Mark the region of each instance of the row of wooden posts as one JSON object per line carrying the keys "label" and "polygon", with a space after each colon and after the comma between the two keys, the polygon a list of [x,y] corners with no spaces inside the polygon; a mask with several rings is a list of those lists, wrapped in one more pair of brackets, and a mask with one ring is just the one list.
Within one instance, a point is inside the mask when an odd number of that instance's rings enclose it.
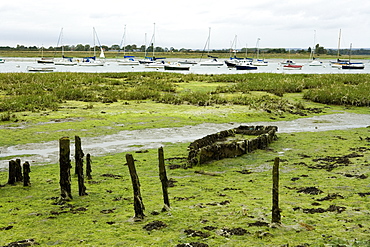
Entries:
{"label": "row of wooden posts", "polygon": [[[61,199],[64,200],[72,200],[71,183],[71,178],[70,171],[71,167],[70,156],[70,140],[68,137],[64,137],[59,140],[60,154],[60,177]],[[135,219],[143,219],[145,215],[144,214],[145,207],[141,195],[139,178],[137,174],[133,156],[130,154],[126,154],[126,159],[132,183],[134,195],[134,201]],[[83,196],[87,195],[84,183],[83,164],[83,160],[84,154],[81,147],[81,139],[77,136],[75,136],[75,173],[78,177],[79,196]],[[163,147],[158,148],[159,168],[159,176],[162,184],[162,188],[164,204],[163,211],[169,209],[170,205],[168,193],[168,180],[165,167]],[[89,180],[91,178],[91,161],[90,156],[88,153],[86,173]]]}
{"label": "row of wooden posts", "polygon": [[[72,200],[71,181],[71,174],[70,145],[70,140],[68,137],[64,137],[59,140],[60,153],[59,151],[60,178],[61,200]],[[144,213],[145,207],[141,195],[139,178],[137,174],[133,156],[130,154],[126,154],[126,159],[133,187],[135,219],[143,219],[145,215]],[[25,187],[31,185],[29,176],[30,170],[30,164],[26,161],[23,165],[23,174],[22,176],[21,160],[17,159],[16,161],[12,160],[9,163],[9,175],[8,184],[15,184],[16,182],[23,181]],[[272,223],[281,223],[279,203],[279,158],[277,157],[274,162],[272,176],[273,180],[272,193]],[[83,160],[84,154],[81,147],[81,138],[75,135],[75,173],[78,178],[79,196],[83,196],[87,195],[84,183]],[[163,210],[164,212],[170,208],[170,203],[168,193],[168,180],[165,167],[163,147],[158,148],[159,170],[159,176],[161,181],[164,205]],[[92,171],[90,154],[87,154],[86,161],[86,175],[88,179],[92,179],[91,173]]]}
{"label": "row of wooden posts", "polygon": [[[60,178],[61,194],[62,198],[68,200],[72,199],[70,183],[70,169],[71,167],[69,157],[69,138],[65,137],[60,139]],[[133,188],[135,219],[140,220],[145,217],[144,211],[145,209],[141,194],[139,178],[137,174],[133,156],[130,154],[126,154],[126,161],[128,166]],[[272,193],[272,223],[280,223],[281,221],[279,202],[279,157],[276,157],[274,163],[272,176],[273,180]],[[167,211],[170,207],[170,203],[168,193],[168,180],[165,166],[163,149],[161,146],[158,150],[159,170],[159,176],[161,181],[164,205],[162,211]],[[78,175],[79,193],[80,196],[87,195],[83,180],[83,153],[81,147],[81,139],[76,135],[75,140],[76,175]],[[87,170],[91,171],[91,167]]]}

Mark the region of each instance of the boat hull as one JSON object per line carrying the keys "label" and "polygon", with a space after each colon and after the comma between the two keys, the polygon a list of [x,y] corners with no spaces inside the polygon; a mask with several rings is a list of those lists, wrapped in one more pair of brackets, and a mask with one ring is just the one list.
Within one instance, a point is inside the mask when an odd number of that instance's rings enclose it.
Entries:
{"label": "boat hull", "polygon": [[51,72],[55,70],[55,67],[45,66],[27,66],[27,71],[32,72]]}
{"label": "boat hull", "polygon": [[257,70],[257,67],[256,66],[246,65],[235,65],[236,70]]}
{"label": "boat hull", "polygon": [[173,65],[165,65],[164,68],[164,70],[179,71],[186,71],[190,70],[190,67],[189,66]]}
{"label": "boat hull", "polygon": [[346,65],[342,65],[342,69],[364,69],[365,65],[364,67],[364,64],[357,64],[351,65],[353,64],[350,64]]}
{"label": "boat hull", "polygon": [[298,65],[288,64],[290,65],[285,65],[284,64],[283,69],[288,70],[301,70],[303,66],[302,65]]}
{"label": "boat hull", "polygon": [[37,63],[46,64],[53,64],[54,62],[54,60],[52,59],[46,58],[42,58],[38,60],[37,59]]}
{"label": "boat hull", "polygon": [[219,62],[202,62],[198,65],[203,66],[223,66],[223,63]]}
{"label": "boat hull", "polygon": [[127,66],[135,66],[141,64],[137,61],[118,61],[118,65]]}
{"label": "boat hull", "polygon": [[182,61],[178,61],[179,64],[181,64],[194,65],[198,63],[194,61],[184,60]]}

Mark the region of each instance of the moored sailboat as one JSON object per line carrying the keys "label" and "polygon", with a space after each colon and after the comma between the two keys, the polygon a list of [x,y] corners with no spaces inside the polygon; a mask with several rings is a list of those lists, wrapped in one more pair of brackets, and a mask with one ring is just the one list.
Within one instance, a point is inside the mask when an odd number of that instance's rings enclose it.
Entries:
{"label": "moored sailboat", "polygon": [[220,62],[216,59],[219,57],[212,56],[209,54],[210,48],[209,50],[210,44],[211,27],[210,29],[209,27],[209,33],[208,38],[206,44],[207,45],[208,45],[207,53],[207,57],[210,58],[209,60],[202,62],[199,63],[200,66],[223,66],[223,62]]}
{"label": "moored sailboat", "polygon": [[175,63],[171,64],[165,64],[164,66],[164,70],[169,70],[176,71],[180,70],[181,71],[186,71],[190,70],[190,67],[191,65],[182,64],[178,63]]}
{"label": "moored sailboat", "polygon": [[118,59],[117,61],[118,65],[122,65],[131,66],[138,65],[140,64],[139,61],[135,60],[135,56],[130,56],[126,55],[126,42],[125,44],[126,38],[126,24],[124,27],[124,32],[121,43],[120,47],[124,46],[123,47],[123,59]]}
{"label": "moored sailboat", "polygon": [[63,29],[62,27],[60,34],[57,45],[58,48],[59,44],[59,41],[61,44],[62,58],[58,59],[57,58],[54,62],[55,65],[72,66],[77,65],[77,61],[72,58],[74,57],[68,57],[64,56],[64,52],[63,37]]}
{"label": "moored sailboat", "polygon": [[322,62],[317,60],[315,57],[316,43],[315,45],[316,41],[316,30],[314,30],[314,38],[313,47],[311,48],[310,57],[308,65],[311,66],[322,66]]}
{"label": "moored sailboat", "polygon": [[[104,66],[105,62],[104,60],[105,58],[104,51],[97,36],[97,34],[95,28],[93,28],[93,56],[89,57],[85,57],[83,58],[82,62],[79,63],[79,66]],[[100,53],[99,58],[101,59],[97,59],[96,54],[96,48],[95,39],[97,39],[99,44],[100,49]]]}
{"label": "moored sailboat", "polygon": [[259,44],[260,38],[257,39],[256,48],[256,61],[254,61],[253,60],[252,65],[259,66],[267,66],[268,64],[268,62],[266,61],[263,60],[265,59],[260,59],[259,56]]}
{"label": "moored sailboat", "polygon": [[37,60],[37,63],[48,64],[53,64],[54,62],[53,58],[45,57],[44,58],[43,52],[44,48],[42,45],[41,50],[41,58]]}
{"label": "moored sailboat", "polygon": [[240,63],[235,65],[236,70],[257,70],[257,66],[255,66],[250,62],[242,62]]}
{"label": "moored sailboat", "polygon": [[352,48],[352,42],[350,45],[350,51],[349,58],[348,62],[342,65],[342,69],[364,69],[365,66],[364,63],[360,62],[351,62]]}

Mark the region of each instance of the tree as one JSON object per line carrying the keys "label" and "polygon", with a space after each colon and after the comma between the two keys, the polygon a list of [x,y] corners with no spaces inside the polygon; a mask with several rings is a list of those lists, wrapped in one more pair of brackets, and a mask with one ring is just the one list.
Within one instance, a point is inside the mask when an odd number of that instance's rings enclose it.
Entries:
{"label": "tree", "polygon": [[318,54],[326,54],[327,52],[328,51],[318,44],[316,44],[315,49],[315,53]]}
{"label": "tree", "polygon": [[114,46],[113,44],[110,48],[110,50],[120,50],[120,46],[116,44]]}
{"label": "tree", "polygon": [[81,44],[77,44],[75,47],[75,51],[85,51],[85,46]]}

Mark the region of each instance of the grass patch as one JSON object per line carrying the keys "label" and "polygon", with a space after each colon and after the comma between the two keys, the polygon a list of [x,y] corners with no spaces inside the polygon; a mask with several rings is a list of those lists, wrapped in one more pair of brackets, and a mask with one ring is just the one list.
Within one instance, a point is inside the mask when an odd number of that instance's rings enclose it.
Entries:
{"label": "grass patch", "polygon": [[[287,93],[298,93],[304,91],[304,99],[320,103],[360,106],[369,106],[369,83],[367,75],[360,74],[338,75],[308,75],[264,74],[230,75],[197,75],[191,74],[183,75],[157,72],[131,73],[101,73],[97,74],[85,73],[48,73],[44,74],[20,73],[4,73],[0,75],[0,91],[2,96],[0,102],[0,112],[37,111],[48,109],[56,110],[59,104],[68,100],[73,100],[87,102],[95,102],[112,103],[121,100],[151,100],[171,104],[192,104],[201,106],[219,104],[238,104],[255,107],[262,107],[255,101],[268,102],[272,97],[261,97],[257,99],[249,97],[249,91],[263,91],[277,96],[275,100]],[[296,110],[304,110],[304,105],[280,100],[279,104],[285,105]],[[244,93],[242,99],[230,98],[223,97],[223,93],[233,94],[238,93]]]}

